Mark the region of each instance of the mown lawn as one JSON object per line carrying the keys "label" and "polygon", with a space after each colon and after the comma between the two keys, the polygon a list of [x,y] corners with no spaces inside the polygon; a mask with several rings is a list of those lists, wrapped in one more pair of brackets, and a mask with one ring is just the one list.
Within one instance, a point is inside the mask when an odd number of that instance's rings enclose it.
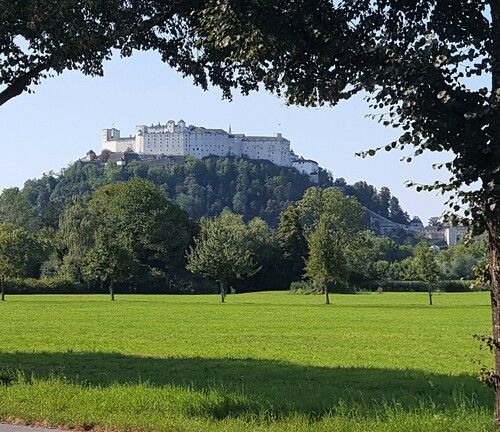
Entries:
{"label": "mown lawn", "polygon": [[219,304],[217,296],[118,296],[114,303],[104,296],[10,296],[0,306],[0,419],[9,420],[16,418],[58,425],[133,430],[180,431],[492,431],[493,393],[476,380],[480,366],[471,360],[492,363],[489,354],[480,351],[472,335],[491,333],[489,293],[437,294],[433,306],[428,306],[426,293],[382,293],[331,296],[332,305],[326,307],[321,296],[302,296],[268,292],[230,295],[225,304]]}

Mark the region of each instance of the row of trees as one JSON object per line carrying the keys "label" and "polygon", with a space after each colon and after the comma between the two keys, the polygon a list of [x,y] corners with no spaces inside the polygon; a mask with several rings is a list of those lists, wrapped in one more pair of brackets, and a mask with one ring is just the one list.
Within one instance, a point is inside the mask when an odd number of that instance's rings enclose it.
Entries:
{"label": "row of trees", "polygon": [[[276,230],[261,218],[256,217],[246,222],[242,216],[225,209],[218,217],[195,221],[177,204],[167,198],[164,190],[147,180],[136,177],[126,182],[117,182],[99,187],[86,202],[76,196],[61,215],[57,228],[47,227],[31,230],[24,227],[25,219],[0,225],[0,283],[4,297],[5,280],[16,278],[62,278],[102,290],[107,287],[113,297],[116,285],[130,292],[197,292],[214,290],[214,286],[202,280],[197,274],[218,282],[223,301],[229,286],[241,291],[287,289],[292,282],[306,280],[325,293],[327,303],[331,292],[342,292],[372,281],[419,280],[434,283],[441,278],[472,278],[471,267],[484,259],[486,252],[485,240],[466,245],[461,244],[435,256],[427,244],[401,246],[389,238],[376,237],[364,224],[364,211],[356,197],[343,195],[337,188],[309,188],[298,201],[282,212]],[[432,278],[424,270],[432,269]]]}
{"label": "row of trees", "polygon": [[279,279],[289,284],[304,277],[312,279],[325,288],[327,298],[330,285],[347,283],[350,275],[355,272],[356,259],[361,251],[361,236],[364,212],[357,200],[352,197],[346,197],[334,188],[324,189],[312,188],[307,190],[303,198],[294,206],[290,206],[281,216],[279,227],[275,233],[262,219],[254,219],[246,225],[241,217],[227,211],[216,219],[202,221],[201,235],[195,240],[195,246],[191,248],[188,257],[188,268],[214,278],[220,282],[221,299],[224,301],[227,286],[239,279],[258,276],[259,272],[265,273],[268,280],[270,273],[274,273],[273,281]]}
{"label": "row of trees", "polygon": [[90,285],[108,286],[113,299],[113,291],[116,283],[125,284],[131,290],[156,291],[168,290],[170,286],[182,281],[185,271],[185,253],[199,227],[178,205],[167,199],[162,190],[146,180],[134,179],[128,182],[120,182],[99,187],[86,204],[76,197],[62,214],[58,228],[43,228],[31,231],[9,223],[0,224],[0,284],[4,287],[6,279],[43,277],[48,278],[60,277]]}
{"label": "row of trees", "polygon": [[222,302],[229,285],[240,285],[266,286],[271,289],[284,288],[294,281],[305,279],[324,292],[326,304],[330,303],[329,292],[352,290],[353,286],[376,280],[379,284],[389,280],[421,281],[429,291],[429,300],[432,305],[432,292],[439,280],[450,275],[450,263],[460,261],[459,267],[468,267],[465,276],[472,278],[472,266],[484,261],[486,256],[485,238],[467,245],[462,244],[439,254],[424,240],[415,247],[397,245],[392,239],[375,237],[363,223],[364,212],[356,198],[343,196],[336,188],[325,189],[312,188],[307,190],[302,199],[282,213],[278,229],[274,232],[263,220],[255,219],[246,225],[241,217],[227,211],[217,218],[202,221],[201,233],[188,253],[188,268],[219,281]]}

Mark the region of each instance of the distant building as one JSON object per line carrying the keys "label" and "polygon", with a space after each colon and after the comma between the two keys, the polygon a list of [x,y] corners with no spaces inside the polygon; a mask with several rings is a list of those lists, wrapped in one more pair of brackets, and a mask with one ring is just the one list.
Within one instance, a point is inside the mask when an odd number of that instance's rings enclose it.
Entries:
{"label": "distant building", "polygon": [[459,226],[445,225],[443,228],[443,233],[448,246],[453,246],[457,244],[463,237],[468,231],[468,228],[463,226]]}
{"label": "distant building", "polygon": [[[316,161],[305,159],[303,157],[299,157],[294,160],[292,158],[292,166],[302,173],[307,174],[310,178],[312,182],[317,183],[319,182],[318,175],[318,168],[319,170],[318,164]],[[293,153],[292,151],[293,156],[295,156]]]}
{"label": "distant building", "polygon": [[409,231],[410,231],[419,236],[420,236],[424,235],[425,229],[422,222],[420,218],[416,217],[414,217],[410,222],[410,223],[408,227]]}
{"label": "distant building", "polygon": [[456,245],[464,236],[468,232],[468,228],[463,226],[442,225],[429,226],[425,227],[425,237],[431,244],[444,248]]}
{"label": "distant building", "polygon": [[420,234],[421,230],[411,226],[394,222],[365,207],[363,207],[368,217],[369,222],[371,226],[375,228],[379,235],[384,236],[388,236],[390,237],[396,235],[400,232],[411,232],[416,235]]}
{"label": "distant building", "polygon": [[131,152],[116,152],[118,153],[114,153],[110,154],[109,158],[107,162],[107,163],[111,165],[124,166],[133,161],[139,159],[139,155],[135,153]]}
{"label": "distant building", "polygon": [[192,156],[199,159],[209,156],[216,156],[223,157],[227,156],[246,157],[259,160],[267,160],[279,166],[294,167],[300,172],[308,175],[312,182],[318,183],[318,162],[305,159],[294,154],[290,147],[290,141],[283,137],[281,133],[277,133],[272,136],[246,136],[242,134],[233,134],[220,129],[210,129],[191,125],[187,126],[183,120],[176,122],[170,119],[166,124],[150,125],[152,126],[138,125],[135,129],[135,136],[121,137],[120,130],[115,128],[102,130],[102,148],[115,153],[133,152],[141,155]]}
{"label": "distant building", "polygon": [[79,161],[77,161],[79,164],[94,165],[98,166],[103,165],[102,161],[101,161],[93,150],[89,150],[86,154],[84,158],[79,159]]}

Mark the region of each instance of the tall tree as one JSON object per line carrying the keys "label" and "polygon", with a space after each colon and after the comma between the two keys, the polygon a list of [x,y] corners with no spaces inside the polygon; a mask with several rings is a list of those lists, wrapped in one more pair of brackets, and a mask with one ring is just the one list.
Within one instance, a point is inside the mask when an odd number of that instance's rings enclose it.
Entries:
{"label": "tall tree", "polygon": [[423,240],[416,245],[411,263],[412,270],[419,280],[421,280],[427,285],[429,298],[429,304],[433,305],[432,297],[435,287],[440,278],[438,265],[434,254],[426,240]]}
{"label": "tall tree", "polygon": [[309,278],[322,287],[325,295],[325,303],[330,305],[329,291],[337,285],[347,281],[348,271],[348,263],[344,249],[345,242],[342,238],[344,234],[335,227],[328,215],[322,214],[312,233],[308,239],[309,255],[305,265],[305,276]]}
{"label": "tall tree", "polygon": [[360,230],[363,225],[363,217],[365,213],[356,198],[351,196],[345,196],[335,188],[329,188],[322,190],[318,188],[308,188],[304,194],[302,199],[297,202],[297,207],[306,236],[310,235],[315,229],[315,225],[319,222],[321,215],[328,214],[333,222],[340,231],[347,233],[354,233]]}
{"label": "tall tree", "polygon": [[352,185],[352,189],[354,192],[354,194],[360,203],[362,205],[371,209],[373,208],[374,211],[377,211],[376,206],[377,208],[377,191],[375,187],[369,184],[365,181],[358,181]]}
{"label": "tall tree", "polygon": [[383,216],[387,218],[389,218],[390,217],[389,212],[390,207],[390,203],[392,196],[389,188],[384,186],[380,190],[377,196],[377,200],[379,205],[379,209],[378,213]]}
{"label": "tall tree", "polygon": [[[297,210],[308,241],[309,255],[306,265],[306,275],[322,283],[339,285],[341,279],[347,282],[350,275],[355,273],[355,264],[363,247],[363,238],[362,234],[364,210],[354,196],[345,196],[335,188],[330,188],[322,190],[317,188],[309,188],[301,200],[297,202]],[[320,248],[326,241],[331,241],[332,245],[325,250],[325,255],[321,255]],[[331,262],[337,262],[339,266],[338,273],[340,277],[336,277]],[[317,277],[312,277],[311,268],[313,264],[315,274],[323,270],[323,276]],[[313,258],[311,247],[318,249]],[[318,230],[321,223],[321,229]]]}
{"label": "tall tree", "polygon": [[[185,253],[195,232],[195,226],[177,205],[167,199],[163,191],[147,180],[136,178],[125,182],[119,182],[99,188],[93,195],[87,210],[89,223],[93,228],[94,241],[92,246],[107,247],[107,253],[115,253],[122,258],[113,258],[118,264],[126,255],[130,258],[127,267],[121,264],[115,268],[123,270],[122,280],[147,280],[151,274],[161,274],[166,277],[183,269],[185,265]],[[99,235],[101,235],[101,242],[96,243]],[[115,276],[117,271],[112,271]]]}
{"label": "tall tree", "polygon": [[305,263],[308,253],[308,247],[307,243],[300,220],[300,215],[298,210],[291,205],[287,210],[283,211],[280,216],[280,221],[277,232],[278,241],[281,248],[284,259],[284,263],[286,267],[284,274],[287,279],[287,286],[293,281],[300,280],[304,270]]}
{"label": "tall tree", "polygon": [[125,282],[131,279],[131,275],[135,274],[137,262],[131,247],[127,243],[127,239],[112,229],[104,229],[100,226],[94,234],[93,244],[86,254],[83,258],[83,275],[90,281],[95,280],[99,281],[102,287],[107,282],[111,301],[115,301],[115,282]]}
{"label": "tall tree", "polygon": [[409,224],[409,217],[407,213],[403,211],[400,205],[398,198],[394,197],[390,197],[389,206],[389,218],[393,221],[397,223],[404,224]]}
{"label": "tall tree", "polygon": [[231,280],[240,279],[254,274],[259,270],[253,260],[248,241],[247,229],[241,217],[225,210],[218,218],[203,221],[200,235],[195,241],[195,247],[191,247],[188,257],[187,270],[207,276],[219,282],[220,288],[221,302],[225,301],[228,284]]}

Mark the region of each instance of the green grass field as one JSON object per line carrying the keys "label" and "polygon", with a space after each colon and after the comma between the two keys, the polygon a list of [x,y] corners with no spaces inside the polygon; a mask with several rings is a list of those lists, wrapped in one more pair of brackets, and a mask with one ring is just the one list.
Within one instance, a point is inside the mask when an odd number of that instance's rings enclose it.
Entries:
{"label": "green grass field", "polygon": [[43,421],[55,425],[131,430],[180,431],[492,431],[493,393],[477,380],[479,366],[473,359],[491,364],[489,353],[479,351],[479,345],[472,334],[491,334],[489,293],[437,294],[431,308],[424,293],[382,293],[331,296],[332,306],[323,305],[323,296],[302,296],[274,292],[229,295],[225,304],[219,304],[217,296],[118,296],[114,303],[104,296],[10,296],[0,306],[0,420]]}

